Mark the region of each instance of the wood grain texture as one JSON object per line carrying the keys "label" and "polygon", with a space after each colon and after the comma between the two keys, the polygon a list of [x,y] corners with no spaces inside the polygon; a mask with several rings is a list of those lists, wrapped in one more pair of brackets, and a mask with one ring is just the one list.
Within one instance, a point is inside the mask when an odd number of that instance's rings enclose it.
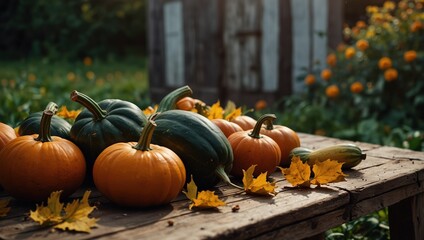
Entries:
{"label": "wood grain texture", "polygon": [[[90,234],[58,231],[51,231],[51,227],[42,227],[27,218],[29,211],[35,209],[35,204],[26,204],[12,199],[10,214],[0,219],[0,239],[91,239],[95,238],[106,239],[282,239],[300,239],[315,236],[330,228],[385,207],[389,207],[391,227],[393,227],[392,238],[398,239],[405,234],[404,229],[408,229],[409,239],[423,239],[423,227],[424,153],[372,144],[356,142],[369,157],[353,169],[345,172],[348,176],[344,182],[334,183],[318,188],[305,189],[291,188],[279,170],[270,176],[277,182],[277,195],[273,197],[263,197],[248,195],[239,190],[224,184],[218,185],[214,190],[228,205],[214,210],[188,210],[189,202],[182,193],[170,204],[153,208],[136,209],[119,207],[110,202],[92,187],[83,187],[66,201],[81,197],[86,189],[91,188],[90,204],[98,206],[91,216],[99,218],[98,225]],[[302,145],[311,148],[317,148],[350,141],[299,133]],[[11,198],[2,192],[0,199]],[[232,211],[232,207],[239,205],[239,211]],[[240,184],[239,180],[233,179],[236,183]]]}

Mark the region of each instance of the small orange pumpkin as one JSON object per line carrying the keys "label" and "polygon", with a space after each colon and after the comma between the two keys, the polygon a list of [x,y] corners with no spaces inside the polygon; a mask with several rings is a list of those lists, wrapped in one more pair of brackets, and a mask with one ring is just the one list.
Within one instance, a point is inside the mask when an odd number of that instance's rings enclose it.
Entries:
{"label": "small orange pumpkin", "polygon": [[243,130],[240,126],[233,122],[223,119],[212,119],[211,121],[221,129],[221,130],[227,138],[233,133],[243,131]]}
{"label": "small orange pumpkin", "polygon": [[61,190],[63,191],[63,196],[68,196],[77,190],[83,182],[86,174],[86,166],[84,157],[81,151],[75,144],[70,141],[60,137],[50,135],[50,125],[53,112],[49,110],[45,110],[41,119],[40,130],[40,134],[21,136],[14,139],[7,144],[0,153],[0,182],[3,187],[11,196],[21,200],[39,202],[47,199],[51,192]]}
{"label": "small orange pumpkin", "polygon": [[186,172],[184,164],[177,154],[165,147],[153,144],[150,144],[156,124],[151,119],[144,128],[140,136],[139,142],[116,143],[106,148],[98,157],[95,162],[93,169],[93,178],[95,185],[102,194],[112,201],[119,205],[135,207],[143,207],[167,204],[179,194],[184,186],[186,181]]}
{"label": "small orange pumpkin", "polygon": [[271,137],[279,146],[281,151],[281,159],[280,166],[285,167],[290,167],[291,160],[289,157],[291,150],[297,147],[300,147],[300,140],[296,132],[288,127],[280,125],[273,125],[272,121],[265,121],[265,127],[261,128],[260,133],[267,136]]}
{"label": "small orange pumpkin", "polygon": [[195,106],[195,104],[196,100],[194,98],[190,97],[183,97],[182,99],[178,100],[176,104],[176,108],[182,110],[191,111]]}
{"label": "small orange pumpkin", "polygon": [[6,144],[17,137],[16,133],[14,129],[8,125],[0,122],[0,151],[3,149]]}
{"label": "small orange pumpkin", "polygon": [[247,170],[251,165],[257,165],[253,174],[254,176],[258,176],[261,173],[266,172],[270,174],[274,172],[280,163],[281,153],[279,146],[273,139],[265,135],[260,135],[260,131],[262,124],[266,121],[276,118],[274,114],[265,114],[260,117],[252,130],[233,133],[228,139],[233,150],[234,158],[231,174],[236,177],[243,177],[243,170]]}
{"label": "small orange pumpkin", "polygon": [[256,123],[256,120],[249,116],[245,115],[241,115],[231,120],[231,121],[237,124],[244,130],[249,130],[253,129]]}

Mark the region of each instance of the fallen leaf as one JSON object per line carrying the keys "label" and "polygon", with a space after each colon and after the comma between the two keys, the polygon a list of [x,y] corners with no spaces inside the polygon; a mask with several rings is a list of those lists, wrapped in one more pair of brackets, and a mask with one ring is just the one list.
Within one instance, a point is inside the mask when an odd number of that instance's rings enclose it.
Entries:
{"label": "fallen leaf", "polygon": [[69,203],[63,209],[64,204],[60,202],[60,196],[62,191],[56,191],[51,193],[50,197],[48,199],[47,206],[41,205],[42,206],[37,206],[35,211],[30,211],[30,218],[36,222],[40,223],[42,225],[51,225],[55,228],[65,230],[71,230],[81,232],[90,232],[92,227],[96,227],[96,223],[98,219],[94,218],[90,218],[88,215],[96,208],[91,206],[90,206],[88,202],[88,198],[91,192],[90,191],[86,191],[83,196],[82,200],[75,199],[73,202]]}
{"label": "fallen leaf", "polygon": [[342,171],[342,167],[343,163],[339,163],[338,161],[328,159],[328,160],[321,162],[317,162],[317,163],[313,165],[313,169],[314,177],[311,181],[311,184],[318,185],[318,186],[328,184],[326,183],[331,183],[345,181],[345,176],[347,176]]}
{"label": "fallen leaf", "polygon": [[242,115],[241,107],[238,107],[240,108],[235,109],[227,114],[225,117],[226,120],[231,121],[237,117]]}
{"label": "fallen leaf", "polygon": [[193,182],[193,177],[191,177],[191,181],[187,185],[187,192],[183,191],[183,192],[192,202],[189,206],[190,211],[193,207],[194,207],[207,209],[205,208],[215,208],[217,207],[226,205],[226,203],[219,199],[217,195],[212,191],[207,190],[203,191],[197,192],[197,187],[194,181]]}
{"label": "fallen leaf", "polygon": [[7,207],[10,201],[10,199],[1,199],[0,202],[0,217],[2,217],[7,216],[7,215],[11,208],[9,207]]}
{"label": "fallen leaf", "polygon": [[256,165],[253,165],[246,170],[243,170],[243,179],[242,179],[244,187],[246,193],[260,195],[270,195],[274,196],[276,194],[275,189],[275,183],[271,183],[267,181],[267,173],[261,173],[257,178],[253,178],[253,173],[255,169]]}
{"label": "fallen leaf", "polygon": [[294,157],[293,157],[290,165],[289,168],[280,168],[285,177],[289,183],[291,183],[294,187],[298,186],[305,187],[310,187],[310,181],[311,171],[310,167],[307,163],[303,163],[300,159],[300,158],[296,156]]}

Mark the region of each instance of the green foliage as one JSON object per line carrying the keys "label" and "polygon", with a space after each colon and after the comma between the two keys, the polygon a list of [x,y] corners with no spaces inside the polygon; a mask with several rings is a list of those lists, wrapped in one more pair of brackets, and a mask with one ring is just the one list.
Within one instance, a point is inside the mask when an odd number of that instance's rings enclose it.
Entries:
{"label": "green foliage", "polygon": [[[68,58],[73,59],[87,56],[106,57],[113,57],[135,52],[141,54],[146,52],[146,0],[120,1],[74,0],[63,1],[33,0],[5,0],[0,5],[3,9],[0,24],[0,51],[4,52],[3,57],[17,57],[28,56],[40,58],[48,56],[49,58],[60,59]],[[125,46],[125,48],[116,46]]]}
{"label": "green foliage", "polygon": [[365,240],[381,240],[390,239],[389,231],[388,216],[388,212],[387,208],[386,208],[372,214],[362,217],[340,226],[329,230],[326,233],[326,240],[343,240],[347,239],[352,240],[358,239]]}
{"label": "green foliage", "polygon": [[424,150],[423,140],[424,122],[424,87],[424,23],[423,4],[419,2],[402,0],[397,5],[393,2],[385,2],[383,7],[368,6],[367,11],[369,19],[368,23],[360,21],[352,28],[346,27],[344,34],[349,43],[340,45],[337,50],[330,53],[327,58],[328,67],[324,68],[317,66],[312,70],[299,77],[304,80],[306,91],[286,98],[282,103],[284,111],[280,121],[298,131],[325,135],[340,138],[401,147],[406,147],[416,150]]}
{"label": "green foliage", "polygon": [[121,61],[103,62],[87,58],[85,62],[76,63],[60,62],[37,61],[25,62],[0,62],[0,121],[10,125],[15,126],[33,112],[43,111],[48,102],[52,101],[56,103],[60,106],[64,105],[71,110],[76,110],[80,108],[79,104],[75,103],[70,100],[70,94],[74,89],[91,96],[98,101],[108,98],[116,98],[126,100],[134,103],[143,109],[150,104],[148,93],[148,83],[145,58],[134,58]]}

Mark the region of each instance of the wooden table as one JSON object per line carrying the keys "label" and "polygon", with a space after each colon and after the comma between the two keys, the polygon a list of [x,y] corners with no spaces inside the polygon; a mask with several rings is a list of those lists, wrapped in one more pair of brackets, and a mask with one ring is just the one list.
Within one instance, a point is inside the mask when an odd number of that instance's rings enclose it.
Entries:
{"label": "wooden table", "polygon": [[[367,155],[366,160],[352,170],[344,172],[348,175],[345,182],[333,183],[321,188],[307,189],[287,188],[291,185],[284,178],[279,170],[271,176],[277,180],[277,195],[270,198],[247,195],[234,188],[220,185],[215,191],[228,205],[214,210],[188,210],[189,201],[182,194],[170,204],[162,207],[143,209],[129,209],[115,206],[93,189],[90,200],[98,208],[90,215],[99,219],[97,228],[93,228],[91,234],[67,232],[42,227],[27,218],[29,210],[35,210],[35,204],[26,205],[12,200],[9,215],[0,219],[0,239],[91,239],[95,238],[106,239],[300,239],[314,236],[327,230],[385,207],[389,207],[391,239],[424,239],[424,153],[395,148],[363,143],[357,143]],[[298,133],[303,146],[314,148],[345,142],[337,139]],[[85,189],[82,189],[72,197],[81,197]],[[8,198],[7,194],[2,192],[0,198]],[[236,205],[240,206],[238,211],[231,210]]]}

